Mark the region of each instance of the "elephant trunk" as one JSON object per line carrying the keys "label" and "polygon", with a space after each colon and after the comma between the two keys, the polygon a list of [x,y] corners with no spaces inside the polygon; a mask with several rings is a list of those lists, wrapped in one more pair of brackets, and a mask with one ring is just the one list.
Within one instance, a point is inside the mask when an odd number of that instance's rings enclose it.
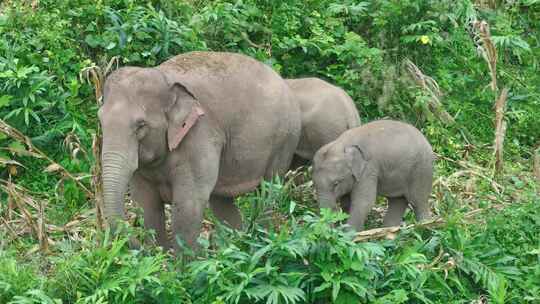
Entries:
{"label": "elephant trunk", "polygon": [[108,150],[104,147],[102,158],[102,164],[103,172],[102,176],[103,188],[104,214],[106,219],[111,227],[114,228],[116,221],[125,218],[124,203],[124,197],[128,187],[128,183],[134,171],[134,166],[130,165],[123,153]]}
{"label": "elephant trunk", "polygon": [[337,208],[337,203],[336,199],[334,195],[330,193],[323,192],[318,194],[318,200],[320,208],[328,208],[334,210],[338,209]]}

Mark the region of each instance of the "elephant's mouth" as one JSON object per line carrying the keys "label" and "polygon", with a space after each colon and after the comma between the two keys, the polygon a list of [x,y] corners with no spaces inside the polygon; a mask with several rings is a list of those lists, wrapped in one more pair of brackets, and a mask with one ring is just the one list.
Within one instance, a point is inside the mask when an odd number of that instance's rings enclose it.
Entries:
{"label": "elephant's mouth", "polygon": [[138,167],[141,167],[142,164],[145,167],[154,168],[158,167],[163,164],[166,158],[162,156],[159,155],[159,153],[146,151],[141,147],[143,146],[139,146],[139,162]]}
{"label": "elephant's mouth", "polygon": [[[144,165],[144,167],[152,168],[156,168],[159,167],[165,162],[165,158],[162,158],[155,156],[150,159],[145,160],[140,163]],[[139,167],[141,167],[140,164]]]}

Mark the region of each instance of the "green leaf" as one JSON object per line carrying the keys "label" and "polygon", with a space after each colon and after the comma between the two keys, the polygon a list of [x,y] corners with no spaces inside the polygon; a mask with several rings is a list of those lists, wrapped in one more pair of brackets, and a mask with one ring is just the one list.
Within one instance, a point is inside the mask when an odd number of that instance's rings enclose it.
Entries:
{"label": "green leaf", "polygon": [[314,289],[314,293],[319,293],[326,290],[327,289],[328,289],[333,286],[332,285],[330,282],[326,282],[322,284]]}
{"label": "green leaf", "polygon": [[0,108],[10,105],[10,102],[13,98],[13,96],[9,95],[2,95],[0,98]]}
{"label": "green leaf", "polygon": [[339,294],[341,286],[340,281],[335,281],[333,282],[332,283],[332,300],[335,302]]}
{"label": "green leaf", "polygon": [[113,49],[116,45],[116,44],[115,42],[111,42],[105,47],[108,51],[109,50]]}
{"label": "green leaf", "polygon": [[21,143],[17,141],[13,141],[8,147],[10,148],[10,150],[16,153],[21,152],[25,152],[26,150],[25,146]]}
{"label": "green leaf", "polygon": [[100,44],[102,40],[97,36],[91,34],[86,36],[85,41],[90,47],[95,48],[100,45]]}

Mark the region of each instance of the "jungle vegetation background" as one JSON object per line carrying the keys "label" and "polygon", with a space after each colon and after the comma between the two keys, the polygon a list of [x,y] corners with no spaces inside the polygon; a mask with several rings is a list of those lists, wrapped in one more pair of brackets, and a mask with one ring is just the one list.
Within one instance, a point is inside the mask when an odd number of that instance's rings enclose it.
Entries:
{"label": "jungle vegetation background", "polygon": [[[0,5],[0,187],[0,303],[428,303],[540,303],[540,157],[537,150],[540,142],[540,1],[536,0],[213,0],[96,0],[4,0]],[[264,183],[259,190],[237,199],[246,220],[243,231],[232,231],[215,223],[209,213],[201,243],[203,250],[195,257],[188,251],[176,258],[152,246],[129,251],[126,234],[142,236],[140,209],[130,208],[131,226],[121,238],[97,229],[95,189],[99,191],[95,155],[99,150],[96,98],[105,74],[119,65],[154,66],[176,54],[193,50],[239,51],[264,62],[286,77],[318,76],[342,87],[354,98],[364,122],[386,117],[408,121],[424,131],[438,155],[432,200],[435,212],[442,220],[423,226],[414,226],[360,240],[335,224],[345,215],[316,211],[308,170]],[[384,207],[384,200],[371,215],[370,228],[378,227]],[[304,177],[305,183],[294,183],[294,176]],[[414,217],[406,214],[407,225],[414,224]],[[259,224],[271,221],[269,230]]]}

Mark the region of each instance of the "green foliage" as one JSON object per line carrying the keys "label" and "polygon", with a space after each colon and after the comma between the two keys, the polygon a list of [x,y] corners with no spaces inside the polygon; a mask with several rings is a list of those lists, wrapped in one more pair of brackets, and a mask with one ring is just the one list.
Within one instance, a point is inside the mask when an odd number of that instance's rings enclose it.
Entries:
{"label": "green foliage", "polygon": [[[34,262],[20,265],[21,258],[0,247],[0,285],[4,302],[9,303],[153,303],[231,303],[437,303],[452,301],[469,302],[484,294],[494,303],[533,303],[540,300],[540,273],[538,243],[540,232],[540,214],[533,200],[501,211],[485,212],[479,219],[488,219],[482,224],[471,224],[461,220],[459,212],[455,211],[443,228],[435,230],[411,229],[402,231],[397,239],[378,242],[353,242],[354,234],[340,223],[348,216],[325,209],[318,215],[308,211],[297,217],[290,217],[280,223],[280,229],[264,229],[266,222],[263,217],[255,219],[252,229],[236,231],[220,226],[197,260],[183,263],[156,249],[129,250],[127,244],[131,231],[125,237],[111,239],[108,235],[96,235],[79,244],[66,241],[59,245],[57,254],[43,257],[47,270],[39,270]],[[272,195],[259,196],[260,203],[268,207],[277,203]],[[273,184],[277,193],[286,189],[282,184]]]}
{"label": "green foliage", "polygon": [[[540,143],[540,72],[540,1],[492,1],[496,7],[484,7],[470,0],[449,1],[431,0],[315,0],[311,1],[223,0],[210,1],[126,0],[88,1],[76,0],[45,0],[37,1],[3,1],[0,6],[0,117],[30,137],[33,143],[88,184],[93,160],[91,149],[97,123],[93,88],[78,77],[82,68],[102,64],[117,55],[122,65],[154,66],[176,54],[193,50],[238,51],[263,61],[285,77],[318,76],[342,87],[354,98],[364,122],[385,116],[408,121],[422,129],[442,159],[437,162],[438,188],[435,199],[437,212],[449,221],[440,229],[409,229],[400,233],[397,239],[362,243],[353,242],[353,235],[342,226],[345,216],[324,211],[316,215],[311,183],[294,183],[289,179],[264,182],[259,189],[238,199],[246,224],[245,230],[233,231],[218,225],[210,239],[200,239],[203,249],[187,263],[156,249],[128,250],[128,238],[112,238],[89,231],[76,243],[59,237],[51,255],[28,254],[37,241],[27,237],[13,238],[5,231],[0,238],[0,303],[415,303],[467,303],[485,298],[494,303],[534,303],[540,301],[539,198],[526,174],[531,150]],[[46,162],[28,156],[22,144],[0,135],[0,166],[5,167],[4,160],[17,161],[25,166],[0,172],[0,179],[10,178],[47,199],[46,220],[61,226],[90,207],[83,192],[73,182],[42,170]],[[461,185],[446,185],[442,177],[454,175],[460,160],[472,161],[479,167],[489,167],[492,152],[484,148],[493,142],[494,93],[487,87],[491,79],[486,62],[478,53],[469,21],[478,19],[488,21],[498,55],[498,85],[510,88],[506,117],[508,128],[505,143],[506,172],[496,181],[482,175],[463,181]],[[402,64],[408,58],[440,86],[442,106],[457,123],[447,126],[429,111],[430,93],[411,81]],[[495,200],[507,208],[482,213],[472,225],[461,214],[476,207],[490,207]],[[477,199],[464,201],[462,194],[470,184],[476,185]],[[0,217],[8,208],[4,195],[0,199]],[[492,190],[494,182],[502,184],[501,190]],[[309,181],[309,173],[299,178]]]}
{"label": "green foliage", "polygon": [[108,245],[106,240],[102,246],[84,248],[76,254],[66,259],[62,258],[55,261],[56,267],[56,273],[48,283],[56,297],[64,299],[68,302],[77,303],[101,303],[105,301],[119,303],[155,303],[172,302],[172,297],[180,299],[185,291],[178,283],[170,284],[169,282],[177,278],[166,273],[161,274],[166,257],[161,253],[145,257],[141,252],[129,252],[126,247],[127,239],[115,240]]}
{"label": "green foliage", "polygon": [[35,265],[28,263],[21,264],[17,262],[16,252],[6,251],[0,249],[0,303],[6,303],[15,296],[23,295],[28,289],[38,287],[40,283],[36,275]]}

